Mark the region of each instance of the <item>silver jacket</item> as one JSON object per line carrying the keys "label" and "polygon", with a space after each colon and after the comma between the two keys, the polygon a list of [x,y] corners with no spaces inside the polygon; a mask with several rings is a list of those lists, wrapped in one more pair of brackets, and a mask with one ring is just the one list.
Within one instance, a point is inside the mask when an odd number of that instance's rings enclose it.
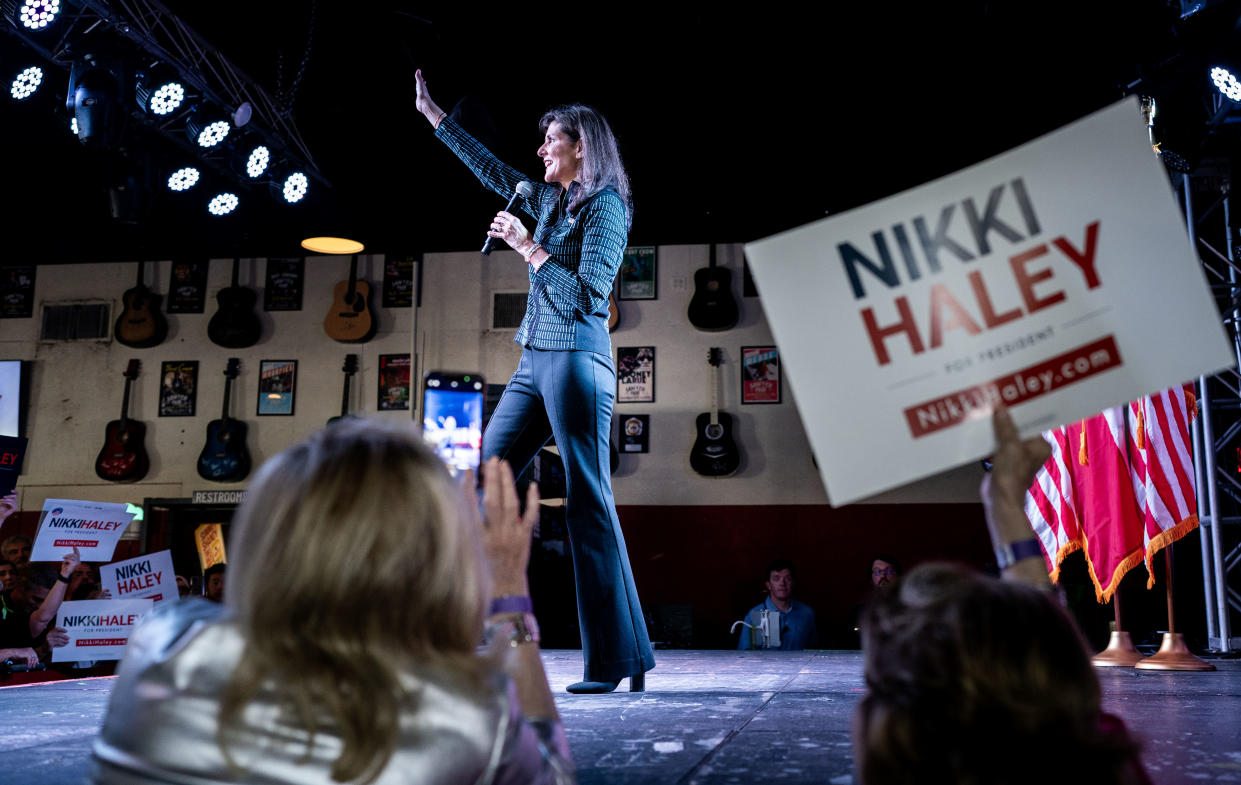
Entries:
{"label": "silver jacket", "polygon": [[[90,782],[96,785],[124,785],[241,783],[335,785],[329,771],[342,746],[330,728],[316,733],[312,749],[307,749],[308,732],[288,723],[278,707],[273,689],[266,688],[243,710],[239,732],[231,736],[230,754],[239,768],[230,769],[217,743],[218,699],[245,650],[245,640],[220,606],[202,600],[185,600],[152,611],[133,633],[120,666],[100,736],[95,740]],[[414,698],[401,716],[395,752],[375,784],[416,783],[575,783],[573,769],[560,723],[530,723],[520,716],[511,682],[497,674],[494,691],[482,699],[411,672],[400,676]]]}

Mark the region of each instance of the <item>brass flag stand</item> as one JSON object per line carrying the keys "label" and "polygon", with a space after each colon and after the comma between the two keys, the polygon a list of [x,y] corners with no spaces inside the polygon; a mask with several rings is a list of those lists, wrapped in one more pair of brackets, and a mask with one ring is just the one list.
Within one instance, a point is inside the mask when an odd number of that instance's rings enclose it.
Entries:
{"label": "brass flag stand", "polygon": [[1118,587],[1112,598],[1115,616],[1115,621],[1108,646],[1102,651],[1092,657],[1092,664],[1097,667],[1133,667],[1146,658],[1133,645],[1130,634],[1122,629],[1120,596]]}
{"label": "brass flag stand", "polygon": [[1137,663],[1134,667],[1139,669],[1193,671],[1216,671],[1215,666],[1192,654],[1186,645],[1182,634],[1175,632],[1175,623],[1173,602],[1172,547],[1170,543],[1164,550],[1166,571],[1168,618],[1168,630],[1165,634],[1159,652]]}

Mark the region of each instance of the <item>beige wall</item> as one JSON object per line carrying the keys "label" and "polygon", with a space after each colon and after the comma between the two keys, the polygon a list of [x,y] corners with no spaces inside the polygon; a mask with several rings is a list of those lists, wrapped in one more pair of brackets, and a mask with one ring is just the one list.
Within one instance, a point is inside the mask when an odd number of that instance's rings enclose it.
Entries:
{"label": "beige wall", "polygon": [[[144,497],[186,497],[196,490],[245,487],[210,482],[197,476],[196,465],[209,421],[220,417],[227,358],[241,358],[241,374],[233,384],[231,414],[249,425],[247,442],[256,468],[261,461],[312,432],[340,409],[345,354],[359,354],[360,367],[351,384],[352,411],[375,413],[378,354],[410,352],[413,309],[379,309],[383,257],[362,256],[358,275],[371,281],[379,332],[366,344],[342,344],[327,338],[322,326],[335,282],[348,277],[349,257],[307,257],[303,311],[264,313],[261,294],[265,278],[265,260],[242,259],[240,281],[260,293],[256,310],[262,325],[262,339],[250,349],[226,349],[210,342],[206,326],[216,310],[215,293],[230,283],[232,260],[213,260],[209,266],[208,293],[204,314],[169,314],[169,336],[157,348],[133,349],[114,341],[41,342],[38,336],[44,304],[107,300],[119,314],[121,294],[135,283],[136,267],[133,263],[40,266],[37,273],[35,318],[0,322],[0,357],[33,361],[27,424],[30,445],[20,485],[22,510],[40,509],[46,496],[140,503]],[[119,416],[124,388],[123,373],[131,357],[142,361],[141,374],[131,388],[130,416],[146,422],[151,468],[144,481],[130,486],[98,480],[93,463],[103,442],[107,422]],[[262,359],[298,359],[295,416],[255,416],[258,367]],[[158,417],[159,363],[189,360],[200,362],[196,417]],[[161,295],[167,291],[170,262],[146,264],[145,282]],[[384,412],[386,419],[408,420],[413,412]]]}
{"label": "beige wall", "polygon": [[[35,319],[0,321],[0,358],[33,361],[27,432],[31,442],[21,484],[23,510],[39,509],[47,496],[139,503],[143,497],[185,497],[195,490],[245,486],[212,483],[198,477],[195,467],[209,421],[219,417],[227,357],[240,357],[243,371],[233,386],[233,415],[247,422],[254,465],[312,432],[339,411],[344,355],[357,352],[361,366],[351,385],[351,411],[375,415],[378,355],[417,351],[416,376],[430,368],[480,372],[492,383],[505,383],[520,355],[510,330],[490,331],[491,292],[526,289],[525,265],[507,250],[485,258],[474,252],[427,255],[424,268],[422,309],[415,310],[379,308],[382,256],[361,256],[358,274],[371,282],[379,330],[367,344],[342,344],[329,339],[321,328],[335,282],[348,276],[348,257],[307,257],[303,311],[266,313],[260,309],[265,260],[242,260],[242,283],[258,291],[263,337],[255,347],[236,351],[216,346],[207,338],[207,323],[216,310],[214,294],[230,282],[230,259],[211,262],[205,313],[169,315],[170,331],[165,343],[150,349],[131,349],[113,341],[39,342],[40,313],[45,302],[108,301],[119,312],[121,294],[134,283],[135,264],[49,265],[38,267]],[[717,262],[731,269],[742,318],[733,330],[713,334],[694,329],[686,316],[695,270],[708,264],[707,246],[660,246],[658,251],[658,300],[621,302],[622,325],[612,336],[613,346],[656,346],[656,403],[618,405],[617,412],[650,414],[650,453],[623,456],[614,484],[619,505],[721,505],[817,504],[826,502],[787,381],[781,405],[740,405],[739,347],[772,342],[758,298],[742,298],[742,258],[740,245],[719,246]],[[710,407],[707,348],[723,348],[721,409],[732,414],[744,458],[741,470],[731,478],[708,479],[693,473],[688,463],[696,415]],[[108,421],[119,416],[124,370],[131,357],[143,361],[142,373],[131,392],[131,416],[145,422],[152,468],[144,481],[136,485],[105,483],[92,470]],[[293,417],[255,417],[256,379],[260,359],[298,359],[296,409]],[[160,361],[197,360],[201,365],[195,418],[159,418],[157,414]],[[886,502],[976,502],[979,470],[968,467],[874,499]],[[147,264],[146,281],[159,293],[167,292],[169,262]],[[408,421],[413,411],[380,413],[387,420]]]}

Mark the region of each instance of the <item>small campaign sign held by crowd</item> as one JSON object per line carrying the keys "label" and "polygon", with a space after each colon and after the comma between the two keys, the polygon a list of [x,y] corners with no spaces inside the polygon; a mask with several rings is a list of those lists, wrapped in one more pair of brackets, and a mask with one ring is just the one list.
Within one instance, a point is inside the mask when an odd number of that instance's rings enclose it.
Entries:
{"label": "small campaign sign held by crowd", "polygon": [[747,245],[747,256],[832,504],[848,503],[981,458],[995,447],[989,414],[1000,403],[1010,407],[1024,437],[1234,364],[1234,359],[1163,165],[1153,152],[1137,98],[1124,101],[980,164],[872,204]]}
{"label": "small campaign sign held by crowd", "polygon": [[43,509],[44,515],[33,546],[31,562],[59,561],[76,547],[83,562],[105,562],[111,559],[122,534],[134,517],[126,504],[58,499],[47,499]]}
{"label": "small campaign sign held by crowd", "polygon": [[134,627],[153,606],[152,599],[131,599],[127,600],[92,600],[63,602],[59,609],[56,625],[67,632],[70,641],[66,646],[52,648],[54,662],[91,660],[95,661],[120,659]]}
{"label": "small campaign sign held by crowd", "polygon": [[179,599],[171,554],[168,550],[154,553],[100,567],[102,588],[110,591],[114,599],[152,599],[156,605]]}

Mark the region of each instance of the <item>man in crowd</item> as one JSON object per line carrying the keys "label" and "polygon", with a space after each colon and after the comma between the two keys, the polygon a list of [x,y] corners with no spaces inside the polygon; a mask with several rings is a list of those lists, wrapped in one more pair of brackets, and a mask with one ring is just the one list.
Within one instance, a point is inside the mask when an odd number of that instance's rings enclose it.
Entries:
{"label": "man in crowd", "polygon": [[205,588],[204,593],[206,599],[216,602],[223,602],[225,586],[225,578],[226,566],[223,562],[212,565],[204,573],[204,584]]}
{"label": "man in crowd", "polygon": [[872,560],[871,571],[871,582],[874,589],[885,589],[894,583],[902,572],[900,564],[895,558],[881,553]]}
{"label": "man in crowd", "polygon": [[23,535],[14,535],[5,539],[0,547],[0,557],[13,563],[19,571],[24,569],[29,563],[32,547],[32,542],[30,538]]}
{"label": "man in crowd", "polygon": [[[745,623],[750,626],[743,629],[738,644],[738,650],[756,648],[777,648],[784,651],[797,650],[816,647],[818,642],[814,609],[792,598],[795,580],[792,561],[781,558],[773,561],[767,566],[765,586],[769,596],[747,613]],[[778,619],[779,644],[774,646],[774,641],[765,641],[754,628],[760,627],[763,611],[769,611],[769,626]]]}

